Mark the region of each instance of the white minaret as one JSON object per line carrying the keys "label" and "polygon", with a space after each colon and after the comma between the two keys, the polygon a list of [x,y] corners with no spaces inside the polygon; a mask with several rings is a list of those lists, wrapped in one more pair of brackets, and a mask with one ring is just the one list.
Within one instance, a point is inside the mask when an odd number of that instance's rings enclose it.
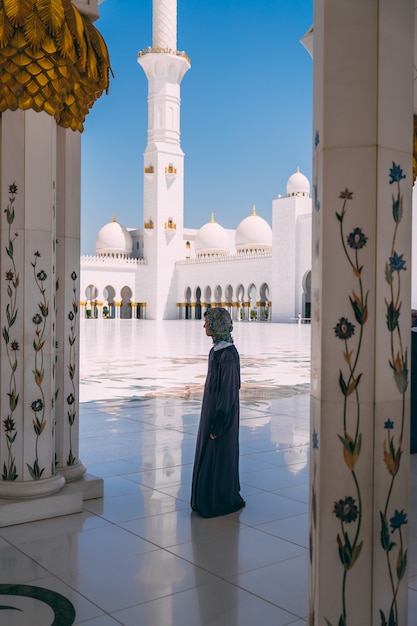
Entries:
{"label": "white minaret", "polygon": [[186,53],[177,51],[177,0],[153,0],[153,14],[152,47],[139,53],[138,61],[144,70],[148,81],[148,141],[144,156],[144,255],[148,263],[149,286],[147,298],[147,317],[153,319],[176,318],[176,291],[173,283],[175,261],[186,256],[183,248],[184,156],[180,143],[180,84],[183,77],[191,66]]}

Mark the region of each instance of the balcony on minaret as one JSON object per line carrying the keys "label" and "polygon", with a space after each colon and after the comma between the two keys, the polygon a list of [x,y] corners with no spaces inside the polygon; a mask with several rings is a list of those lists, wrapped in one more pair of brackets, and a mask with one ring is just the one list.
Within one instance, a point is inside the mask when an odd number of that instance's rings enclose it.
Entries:
{"label": "balcony on minaret", "polygon": [[145,178],[149,181],[151,181],[155,172],[155,168],[151,163],[149,166],[145,166],[144,168],[144,172]]}
{"label": "balcony on minaret", "polygon": [[149,54],[168,54],[184,58],[190,65],[190,59],[185,51],[180,51],[167,47],[163,48],[159,47],[152,47],[148,46],[147,48],[138,52],[138,61],[142,57]]}
{"label": "balcony on minaret", "polygon": [[176,223],[174,223],[172,218],[169,218],[167,222],[165,222],[164,227],[166,229],[170,229],[175,230],[176,228]]}
{"label": "balcony on minaret", "polygon": [[165,168],[165,173],[168,177],[170,175],[175,176],[177,173],[177,171],[175,167],[174,167],[172,163],[171,163],[166,167]]}

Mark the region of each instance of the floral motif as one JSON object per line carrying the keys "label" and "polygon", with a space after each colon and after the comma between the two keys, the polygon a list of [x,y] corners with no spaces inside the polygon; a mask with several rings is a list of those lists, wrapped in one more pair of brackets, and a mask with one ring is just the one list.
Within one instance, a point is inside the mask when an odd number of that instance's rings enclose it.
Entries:
{"label": "floral motif", "polygon": [[[343,569],[341,596],[341,613],[337,624],[346,626],[348,613],[347,600],[347,576],[359,558],[362,550],[361,529],[363,512],[361,490],[355,468],[360,456],[362,443],[361,420],[360,383],[363,374],[358,372],[364,329],[368,316],[368,292],[364,290],[362,274],[363,266],[359,261],[359,254],[366,245],[368,238],[360,227],[354,227],[346,237],[344,227],[347,210],[347,203],[353,200],[353,192],[346,187],[338,196],[343,202],[341,213],[336,212],[336,217],[339,222],[340,238],[344,254],[358,285],[349,296],[350,305],[356,324],[350,322],[347,316],[341,317],[334,327],[335,337],[344,342],[343,358],[345,367],[339,371],[339,387],[343,397],[343,431],[337,436],[342,447],[343,460],[352,480],[355,497],[349,496],[334,502],[333,514],[341,522],[341,531],[336,537],[339,559]],[[330,620],[325,619],[326,623],[331,626]],[[346,525],[353,526],[348,531]]]}
{"label": "floral motif", "polygon": [[43,270],[42,270],[36,274],[38,280],[41,281],[45,281],[47,279],[47,275],[45,271]]}
{"label": "floral motif", "polygon": [[406,270],[405,264],[405,260],[403,259],[403,255],[398,255],[394,250],[393,256],[389,258],[389,266],[391,273],[395,272],[396,271]]}
{"label": "floral motif", "polygon": [[32,424],[35,435],[35,459],[32,465],[26,463],[30,475],[33,480],[40,480],[46,468],[40,468],[38,449],[39,439],[46,427],[45,406],[45,394],[43,389],[44,373],[44,348],[47,317],[49,313],[49,304],[46,297],[46,290],[43,282],[47,279],[47,273],[43,270],[37,271],[37,264],[41,256],[40,251],[34,251],[34,260],[31,264],[33,268],[35,282],[40,294],[41,298],[38,304],[39,311],[31,318],[36,327],[33,345],[35,355],[33,372],[34,380],[41,397],[33,401],[30,406],[34,414]]}
{"label": "floral motif", "polygon": [[355,326],[351,323],[343,316],[336,325],[334,329],[336,335],[339,339],[346,340],[351,338],[354,334]]}
{"label": "floral motif", "polygon": [[351,232],[347,238],[347,242],[349,246],[353,249],[358,250],[362,248],[366,245],[367,239],[360,228],[355,228],[353,232]]}
{"label": "floral motif", "polygon": [[37,399],[31,403],[31,409],[36,413],[42,411],[42,410],[44,407],[44,403],[42,399]]}
{"label": "floral motif", "polygon": [[339,197],[340,199],[349,200],[353,199],[353,192],[349,191],[348,187],[347,189],[346,187],[344,191],[340,192]]}
{"label": "floral motif", "polygon": [[6,432],[13,432],[15,429],[15,424],[14,420],[10,417],[9,417],[5,419],[3,423],[4,424],[4,428]]}
{"label": "floral motif", "polygon": [[19,283],[19,276],[17,272],[14,256],[14,245],[19,233],[12,234],[11,229],[15,219],[14,205],[18,189],[14,181],[9,187],[9,203],[4,211],[8,226],[8,241],[5,247],[6,253],[10,260],[11,266],[5,273],[7,298],[6,311],[6,323],[2,330],[2,334],[6,347],[6,354],[10,370],[9,379],[9,389],[7,394],[9,399],[9,412],[3,420],[3,428],[5,433],[7,449],[7,462],[4,460],[2,471],[2,480],[15,481],[18,476],[13,448],[17,435],[16,424],[14,416],[19,400],[19,394],[17,390],[16,372],[18,367],[17,353],[19,349],[19,342],[11,337],[18,314],[17,298]]}
{"label": "floral motif", "polygon": [[66,399],[68,407],[67,411],[67,415],[69,426],[69,452],[66,464],[70,466],[76,463],[76,458],[73,452],[72,441],[72,427],[75,422],[77,415],[76,390],[76,356],[75,352],[76,334],[76,328],[78,311],[77,278],[77,274],[74,270],[71,274],[71,278],[73,282],[72,291],[73,289],[72,309],[68,312],[68,318],[70,322],[69,347],[70,345],[68,371],[72,389],[72,393],[69,394]]}
{"label": "floral motif", "polygon": [[353,498],[349,496],[344,499],[345,500],[340,499],[334,503],[334,513],[336,517],[345,523],[349,523],[353,522],[357,519],[358,515],[358,508]]}
{"label": "floral motif", "polygon": [[[313,190],[314,206],[316,211],[320,211],[320,202],[318,198],[318,171],[315,176],[315,180],[313,186]],[[318,130],[316,130],[314,138],[314,150],[317,151],[320,141],[320,135]]]}
{"label": "floral motif", "polygon": [[395,162],[392,163],[392,168],[390,168],[390,174],[389,172],[390,179],[389,183],[392,184],[395,182],[399,183],[401,180],[406,178],[406,177],[403,173],[403,171],[400,166],[395,164]]}
{"label": "floral motif", "polygon": [[[401,306],[401,272],[406,270],[406,262],[403,254],[399,254],[395,249],[398,230],[403,214],[403,196],[401,192],[400,181],[406,178],[400,165],[393,162],[389,172],[389,184],[396,184],[396,193],[392,195],[392,215],[394,223],[394,230],[388,260],[385,265],[385,277],[389,291],[389,297],[385,300],[387,329],[389,334],[390,358],[388,363],[393,375],[394,384],[401,397],[401,415],[399,421],[399,433],[397,433],[397,444],[395,437],[394,420],[387,419],[384,424],[384,428],[387,432],[383,445],[383,459],[390,478],[384,509],[380,511],[381,530],[380,535],[381,548],[385,552],[388,575],[391,592],[391,601],[387,615],[380,609],[381,625],[399,626],[399,615],[397,601],[400,585],[405,576],[407,569],[407,551],[404,547],[403,541],[402,526],[407,523],[407,518],[404,508],[400,511],[395,508],[394,513],[389,519],[389,512],[391,497],[395,488],[404,450],[403,443],[405,427],[406,403],[405,396],[409,381],[409,374],[407,348],[404,351],[403,340],[400,326]],[[398,531],[399,540],[398,544],[392,541],[391,534]]]}
{"label": "floral motif", "polygon": [[406,520],[407,515],[405,514],[403,508],[400,512],[396,509],[395,508],[395,513],[393,517],[391,518],[390,519],[391,528],[393,532],[396,530],[400,529],[401,526],[407,523],[407,518]]}

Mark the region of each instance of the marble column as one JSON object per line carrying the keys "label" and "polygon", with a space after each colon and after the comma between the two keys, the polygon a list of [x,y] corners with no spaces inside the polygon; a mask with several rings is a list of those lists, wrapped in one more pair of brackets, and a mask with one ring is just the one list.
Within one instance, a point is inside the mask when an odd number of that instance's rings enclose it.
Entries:
{"label": "marble column", "polygon": [[310,529],[309,625],[332,626],[407,626],[408,476],[409,421],[411,222],[413,88],[413,0],[331,0],[316,0],[314,20],[314,102],[312,326]]}
{"label": "marble column", "polygon": [[64,485],[64,478],[55,469],[55,397],[56,268],[56,122],[49,114],[18,110],[2,112],[0,137],[2,218],[1,227],[1,299],[0,316],[2,329],[0,395],[2,421],[0,498],[25,498],[43,496],[59,491]]}

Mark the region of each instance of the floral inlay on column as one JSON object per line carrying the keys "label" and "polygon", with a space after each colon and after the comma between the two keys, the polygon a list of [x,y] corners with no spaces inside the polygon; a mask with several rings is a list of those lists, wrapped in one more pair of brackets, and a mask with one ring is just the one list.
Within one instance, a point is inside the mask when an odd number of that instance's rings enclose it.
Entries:
{"label": "floral inlay on column", "polygon": [[[356,564],[362,550],[361,529],[363,512],[361,490],[355,468],[360,455],[362,442],[361,425],[361,407],[359,389],[362,373],[357,372],[362,345],[364,326],[368,317],[367,301],[369,291],[365,293],[362,276],[363,266],[359,260],[360,251],[366,246],[367,237],[359,227],[354,228],[347,236],[344,230],[344,221],[347,210],[347,202],[353,199],[353,193],[346,188],[338,197],[343,200],[342,212],[336,214],[340,227],[340,236],[344,254],[357,282],[357,290],[353,290],[349,299],[355,324],[346,317],[341,317],[334,327],[335,337],[343,342],[343,352],[344,366],[339,373],[339,387],[343,397],[343,432],[337,435],[342,446],[343,459],[352,481],[352,494],[344,497],[334,502],[333,512],[340,523],[340,531],[336,537],[339,559],[343,569],[341,596],[341,614],[337,622],[338,626],[346,626],[348,614],[346,591],[348,574]],[[327,626],[331,626],[331,622],[326,619]]]}
{"label": "floral inlay on column", "polygon": [[313,569],[313,558],[315,555],[315,550],[317,526],[317,488],[316,484],[317,478],[317,456],[314,451],[319,449],[319,445],[318,434],[314,428],[312,435],[311,448],[312,465],[311,500],[311,510],[309,534],[309,557],[311,568],[309,599],[309,617],[308,624],[311,626],[315,625],[314,599],[317,586],[317,573],[316,569]]}
{"label": "floral inlay on column", "polygon": [[[316,211],[320,211],[320,202],[318,198],[318,158],[317,160],[317,168],[314,179],[313,190],[314,207]],[[320,135],[318,130],[316,130],[314,138],[314,151],[316,152],[318,148],[320,141]]]}
{"label": "floral inlay on column", "polygon": [[397,447],[393,433],[396,420],[388,419],[384,424],[387,435],[384,441],[384,452],[383,456],[386,468],[391,477],[385,503],[384,510],[380,512],[381,530],[380,534],[381,546],[386,554],[386,561],[392,596],[389,610],[387,615],[380,609],[381,626],[398,626],[398,610],[397,599],[399,588],[407,570],[407,551],[404,547],[402,527],[407,523],[407,515],[404,510],[390,509],[391,499],[401,463],[401,459],[403,452],[403,440],[405,425],[405,403],[409,377],[407,351],[404,347],[399,322],[402,304],[401,297],[401,272],[406,270],[406,262],[401,254],[396,251],[396,241],[398,230],[403,214],[403,197],[401,193],[400,181],[406,177],[403,173],[401,167],[393,162],[390,171],[390,184],[396,184],[396,193],[392,194],[392,215],[395,224],[389,258],[385,267],[385,276],[389,289],[389,300],[385,299],[386,307],[386,321],[389,334],[390,352],[389,366],[392,371],[395,386],[401,396],[401,412]]}
{"label": "floral inlay on column", "polygon": [[19,399],[16,380],[16,372],[18,365],[17,352],[19,349],[19,344],[17,340],[11,337],[13,324],[14,326],[18,314],[17,297],[17,292],[19,284],[19,277],[16,270],[16,266],[14,258],[14,243],[19,233],[15,233],[12,237],[11,228],[15,218],[14,204],[18,189],[14,182],[9,187],[9,202],[4,212],[6,215],[8,226],[8,244],[5,248],[8,256],[11,262],[11,267],[6,271],[5,276],[7,284],[7,291],[8,301],[6,305],[6,325],[2,328],[2,333],[6,346],[6,351],[8,362],[10,367],[9,388],[8,394],[9,400],[9,411],[7,415],[3,420],[3,426],[6,438],[8,456],[7,463],[3,462],[2,480],[8,480],[12,481],[16,480],[18,476],[13,452],[12,448],[17,436],[17,432],[14,417],[14,413],[17,407]]}
{"label": "floral inlay on column", "polygon": [[76,355],[75,351],[76,339],[76,327],[78,311],[78,303],[76,283],[77,275],[74,270],[71,275],[71,278],[73,282],[73,289],[72,310],[69,312],[68,317],[70,321],[70,332],[68,340],[70,348],[68,370],[72,388],[71,392],[66,399],[68,407],[67,413],[68,421],[70,426],[69,431],[69,453],[67,461],[68,466],[74,465],[76,458],[73,453],[72,438],[72,428],[77,416],[76,389],[75,385],[76,367]]}
{"label": "floral inlay on column", "polygon": [[42,434],[46,426],[45,411],[45,396],[43,388],[44,370],[44,356],[43,352],[45,340],[46,320],[49,313],[49,306],[46,297],[44,282],[47,278],[47,273],[43,270],[37,271],[37,264],[41,255],[37,250],[34,254],[35,260],[31,264],[33,268],[35,282],[40,292],[41,298],[38,304],[40,313],[36,313],[32,319],[32,321],[36,327],[33,345],[35,353],[35,358],[33,374],[35,383],[39,390],[40,396],[31,403],[31,408],[34,414],[32,422],[36,438],[35,449],[35,460],[32,466],[27,463],[27,467],[31,476],[35,480],[40,480],[45,468],[40,468],[38,453],[38,446],[39,438]]}

